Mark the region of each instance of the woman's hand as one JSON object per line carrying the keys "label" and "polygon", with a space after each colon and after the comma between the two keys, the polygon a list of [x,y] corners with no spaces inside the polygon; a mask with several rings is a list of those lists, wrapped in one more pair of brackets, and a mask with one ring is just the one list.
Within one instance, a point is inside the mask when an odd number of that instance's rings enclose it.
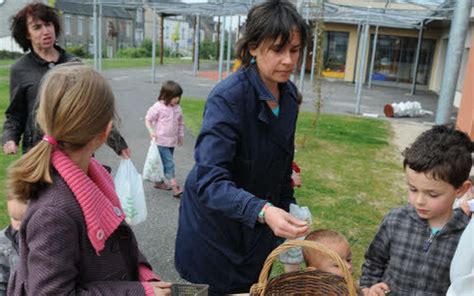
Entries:
{"label": "woman's hand", "polygon": [[160,281],[158,282],[150,282],[151,286],[152,285],[154,293],[155,296],[170,296],[171,294],[171,283],[167,282]]}
{"label": "woman's hand", "polygon": [[16,141],[9,140],[11,141],[7,141],[3,146],[3,149],[4,153],[8,155],[9,154],[16,154],[17,152],[17,146],[15,142]]}
{"label": "woman's hand", "polygon": [[289,239],[294,239],[306,235],[309,230],[308,222],[295,218],[287,212],[275,206],[270,206],[265,211],[265,223],[271,228],[275,235],[281,237]]}
{"label": "woman's hand", "polygon": [[301,187],[302,183],[300,173],[298,173],[294,171],[292,171],[292,173],[291,178],[295,187]]}
{"label": "woman's hand", "polygon": [[389,286],[384,282],[381,282],[374,285],[369,288],[365,288],[362,290],[364,294],[364,296],[385,296],[390,290]]}
{"label": "woman's hand", "polygon": [[121,158],[125,159],[129,159],[131,155],[131,150],[130,148],[126,148],[126,149],[121,150],[120,155]]}
{"label": "woman's hand", "polygon": [[471,217],[472,213],[471,210],[470,203],[474,203],[473,198],[472,200],[472,196],[471,198],[467,200],[463,200],[461,203],[460,207],[463,211],[466,216]]}

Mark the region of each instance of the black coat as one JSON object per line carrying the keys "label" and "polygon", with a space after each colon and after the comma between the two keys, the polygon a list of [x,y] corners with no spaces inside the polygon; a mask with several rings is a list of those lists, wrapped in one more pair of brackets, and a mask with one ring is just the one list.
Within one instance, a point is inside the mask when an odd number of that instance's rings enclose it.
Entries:
{"label": "black coat", "polygon": [[220,83],[210,94],[206,104],[201,132],[197,140],[195,151],[195,165],[187,177],[184,194],[181,203],[175,253],[176,267],[182,277],[191,282],[210,284],[210,293],[221,294],[248,292],[251,284],[256,282],[264,261],[268,255],[278,244],[279,240],[267,225],[257,222],[257,215],[267,201],[278,207],[288,211],[289,204],[295,202],[291,185],[291,165],[294,153],[294,139],[298,108],[296,100],[296,88],[292,82],[280,83],[280,113],[277,118],[265,102],[274,98],[264,85],[253,66],[248,69],[236,73]]}
{"label": "black coat", "polygon": [[[5,113],[6,118],[4,123],[3,132],[2,145],[8,141],[13,140],[18,146],[22,138],[22,151],[26,152],[34,146],[37,142],[41,140],[42,134],[38,128],[36,122],[35,113],[38,92],[41,80],[48,70],[59,64],[76,61],[80,62],[79,58],[67,53],[61,47],[56,47],[60,54],[59,60],[55,63],[45,61],[32,50],[19,59],[11,68],[10,81],[10,104]],[[118,154],[128,146],[117,130],[113,130],[106,143]]]}

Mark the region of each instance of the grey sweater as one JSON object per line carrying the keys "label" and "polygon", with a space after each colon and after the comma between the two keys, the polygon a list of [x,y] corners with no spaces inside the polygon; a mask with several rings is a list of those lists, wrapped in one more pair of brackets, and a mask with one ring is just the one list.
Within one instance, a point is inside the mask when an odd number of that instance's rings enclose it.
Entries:
{"label": "grey sweater", "polygon": [[360,282],[361,286],[369,287],[380,282],[386,282],[390,288],[392,296],[419,295],[445,295],[450,283],[449,276],[450,264],[462,233],[470,220],[461,210],[455,210],[452,218],[437,234],[432,235],[431,230],[426,220],[420,218],[412,206],[408,205],[404,207],[392,210],[384,219],[374,239],[370,245],[365,255]]}

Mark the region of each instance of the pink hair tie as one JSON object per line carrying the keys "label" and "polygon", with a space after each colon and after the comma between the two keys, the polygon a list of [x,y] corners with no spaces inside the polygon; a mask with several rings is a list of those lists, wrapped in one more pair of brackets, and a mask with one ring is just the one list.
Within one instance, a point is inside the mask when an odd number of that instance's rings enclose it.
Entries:
{"label": "pink hair tie", "polygon": [[52,136],[48,135],[45,134],[42,139],[43,140],[54,146],[56,146],[58,144],[56,140],[56,138],[55,140]]}

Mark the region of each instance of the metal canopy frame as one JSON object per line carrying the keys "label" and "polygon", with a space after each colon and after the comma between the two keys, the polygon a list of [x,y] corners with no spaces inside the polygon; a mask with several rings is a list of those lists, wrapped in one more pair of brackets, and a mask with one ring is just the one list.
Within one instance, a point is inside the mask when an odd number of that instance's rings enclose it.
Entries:
{"label": "metal canopy frame", "polygon": [[[314,20],[317,13],[315,6],[316,2],[324,1],[324,22],[330,22],[356,24],[367,21],[372,25],[376,25],[384,27],[405,28],[418,28],[422,21],[429,22],[435,20],[441,20],[451,18],[455,1],[451,0],[336,0],[289,0],[296,4],[303,16],[310,20]],[[158,14],[171,15],[230,16],[245,15],[253,4],[263,2],[263,0],[142,0],[96,0],[95,3],[110,6],[133,7],[148,7],[154,9]],[[84,3],[93,4],[92,0],[82,2]]]}
{"label": "metal canopy frame", "polygon": [[[363,0],[359,1],[347,0],[324,0],[324,21],[328,22],[353,24],[368,23],[375,26],[398,28],[419,28],[422,22],[426,23],[431,21],[449,19],[453,11],[453,2],[450,0],[420,0],[416,1],[404,0]],[[315,13],[312,3],[316,0],[306,1],[302,0],[302,10],[310,10],[310,20]]]}
{"label": "metal canopy frame", "polygon": [[[367,31],[369,26],[414,29],[422,31],[423,25],[435,20],[443,20],[451,18],[456,0],[321,0],[289,0],[294,2],[299,10],[306,20],[313,21],[322,16],[324,22],[352,24],[358,25],[359,29],[363,25]],[[120,6],[126,8],[147,7],[153,10],[155,16],[160,15],[164,16],[177,15],[201,17],[223,16],[225,20],[221,24],[224,28],[226,16],[246,15],[249,9],[255,4],[265,0],[137,0],[83,0],[83,3],[88,3],[101,6]],[[225,30],[222,30],[220,46],[219,71],[218,79],[222,79],[223,50]],[[360,97],[361,83],[363,79],[359,77],[356,82],[356,89],[357,97]],[[300,86],[303,90],[304,71],[300,75]],[[194,58],[199,60],[198,46],[195,46]],[[196,74],[198,69],[198,61],[194,62],[193,73]],[[101,68],[101,62],[96,60],[96,54],[94,54],[96,67]],[[152,80],[154,82],[155,63],[153,61]],[[227,73],[231,61],[227,60]],[[313,73],[314,62],[311,66],[311,72]],[[156,28],[154,28],[154,42],[156,34]],[[199,38],[194,38],[194,42],[199,42]],[[319,11],[320,7],[324,7],[324,11]],[[94,20],[97,17],[94,8]],[[199,30],[199,26],[195,25],[195,30]],[[366,43],[369,37],[364,35]],[[156,20],[154,20],[154,27],[156,26]],[[357,67],[363,68],[363,64]],[[414,93],[414,85],[411,92]],[[227,42],[231,43],[230,37]],[[94,27],[98,26],[96,21]],[[360,62],[358,57],[357,62]]]}
{"label": "metal canopy frame", "polygon": [[[471,0],[325,0],[289,0],[295,3],[301,14],[307,21],[313,21],[321,17],[323,22],[353,24],[358,26],[358,36],[361,32],[360,41],[363,45],[362,50],[358,53],[355,90],[356,94],[356,114],[360,114],[360,104],[363,79],[362,77],[370,31],[370,26],[374,26],[376,30],[375,36],[377,36],[379,27],[417,29],[419,33],[415,64],[413,68],[414,78],[412,83],[411,94],[415,94],[416,84],[416,76],[423,31],[423,27],[433,21],[452,19],[456,25],[451,27],[451,37],[447,57],[454,56],[445,62],[450,71],[445,69],[445,74],[448,78],[451,89],[443,83],[442,92],[446,98],[439,104],[436,121],[438,123],[448,122],[454,94],[453,86],[457,78],[460,60],[459,52],[464,42],[470,10],[472,4]],[[252,6],[265,0],[117,0],[83,0],[82,3],[94,4],[94,63],[96,67],[101,68],[101,61],[97,59],[97,5],[120,6],[125,8],[148,7],[154,11],[154,18],[158,15],[167,16],[172,15],[195,16],[196,20],[195,30],[199,31],[199,17],[204,16],[224,16],[223,28],[226,16],[246,15]],[[221,34],[219,65],[219,80],[222,80],[222,72],[224,40],[225,29]],[[199,60],[199,46],[195,46],[193,74],[197,73]],[[152,83],[155,83],[155,45],[153,47]],[[300,91],[303,91],[304,71],[300,73]],[[311,79],[314,74],[314,53],[317,49],[313,48],[313,56],[311,68]],[[156,20],[154,19],[153,45],[156,41]],[[227,56],[227,71],[229,71],[230,55],[228,51]],[[372,72],[374,60],[372,55],[369,71]],[[199,34],[195,34],[194,42],[199,43]],[[376,49],[376,41],[373,45],[373,56]],[[324,11],[319,11],[320,7],[324,7]],[[369,90],[372,81],[369,79]],[[317,37],[313,36],[315,43]],[[229,37],[228,44],[232,42]]]}

